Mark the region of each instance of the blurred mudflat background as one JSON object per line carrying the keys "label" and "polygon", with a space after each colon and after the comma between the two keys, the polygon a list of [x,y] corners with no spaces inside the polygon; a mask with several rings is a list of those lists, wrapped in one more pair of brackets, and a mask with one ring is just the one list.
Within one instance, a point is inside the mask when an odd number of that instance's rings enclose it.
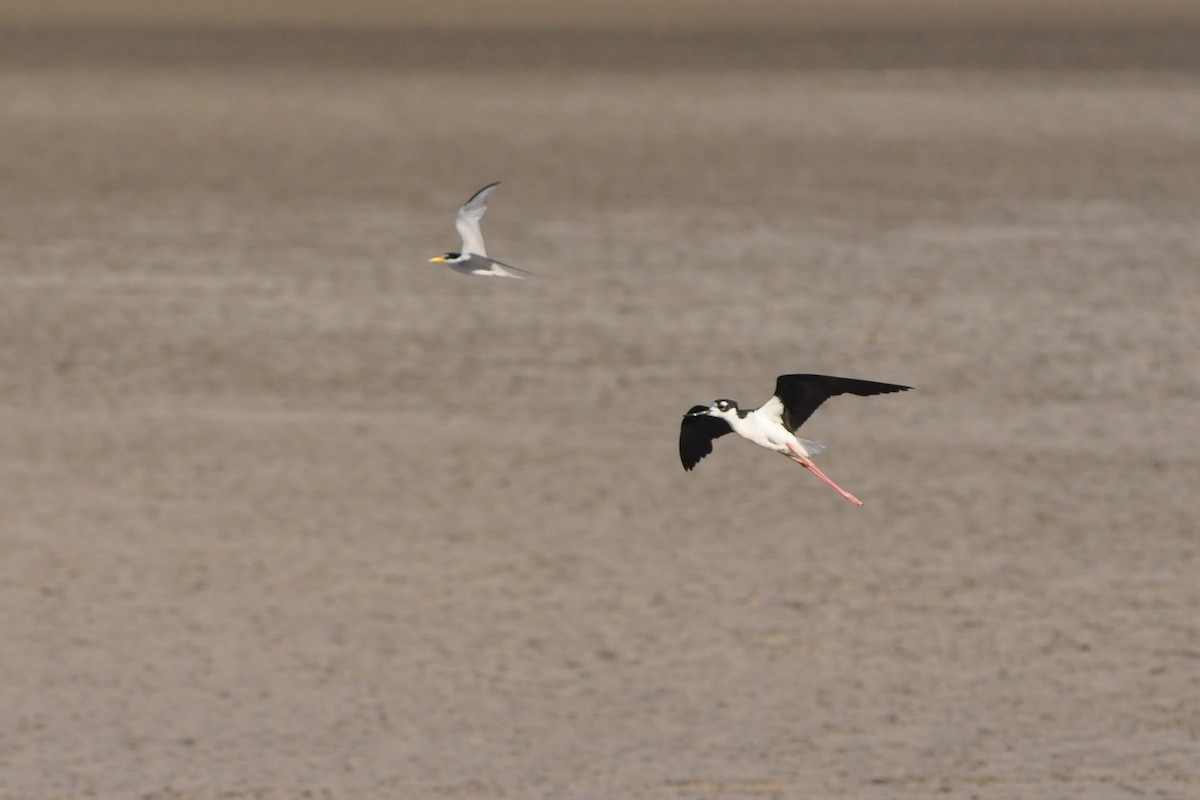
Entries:
{"label": "blurred mudflat background", "polygon": [[[466,32],[460,29],[144,29],[14,26],[0,35],[0,798],[807,798],[1192,798],[1200,796],[1200,325],[1200,60],[1195,29],[820,32]],[[828,447],[820,466],[867,503],[858,510],[795,465],[730,436],[690,475],[677,462],[678,417],[691,405],[727,396],[756,407],[782,372],[821,372],[915,385],[910,394],[831,401],[803,430]],[[471,192],[500,179],[483,226],[491,255],[543,275],[524,282],[464,278],[425,260],[458,246],[452,215]]]}

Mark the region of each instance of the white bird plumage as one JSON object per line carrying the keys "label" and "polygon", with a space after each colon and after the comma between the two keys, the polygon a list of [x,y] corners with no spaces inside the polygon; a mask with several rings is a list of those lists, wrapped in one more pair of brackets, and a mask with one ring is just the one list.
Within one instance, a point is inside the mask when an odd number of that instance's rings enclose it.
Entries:
{"label": "white bird plumage", "polygon": [[480,225],[481,221],[487,210],[488,199],[500,182],[493,182],[480,190],[467,201],[458,211],[455,224],[462,241],[461,253],[487,256],[485,245]]}
{"label": "white bird plumage", "polygon": [[430,259],[431,262],[442,263],[461,273],[485,277],[500,277],[522,280],[524,275],[536,274],[501,262],[488,257],[481,229],[481,221],[486,212],[488,199],[499,181],[487,185],[474,194],[457,212],[455,225],[462,241],[460,252],[448,252]]}

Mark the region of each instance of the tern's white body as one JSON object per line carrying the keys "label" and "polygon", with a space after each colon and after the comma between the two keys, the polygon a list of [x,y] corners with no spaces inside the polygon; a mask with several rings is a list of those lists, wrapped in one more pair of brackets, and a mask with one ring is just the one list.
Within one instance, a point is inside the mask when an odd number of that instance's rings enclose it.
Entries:
{"label": "tern's white body", "polygon": [[499,182],[485,186],[470,198],[458,211],[455,225],[462,239],[461,252],[444,254],[430,259],[433,263],[443,263],[460,273],[484,277],[496,277],[523,280],[523,275],[516,273],[535,274],[521,268],[499,262],[491,258],[487,254],[480,223],[487,209],[488,198]]}

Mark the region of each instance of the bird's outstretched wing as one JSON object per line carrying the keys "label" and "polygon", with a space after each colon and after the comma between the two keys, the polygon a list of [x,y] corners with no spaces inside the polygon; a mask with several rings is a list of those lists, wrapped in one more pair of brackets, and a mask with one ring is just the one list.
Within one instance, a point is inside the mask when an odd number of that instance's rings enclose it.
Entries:
{"label": "bird's outstretched wing", "polygon": [[706,406],[695,406],[682,418],[679,445],[681,461],[686,472],[692,470],[700,460],[711,453],[713,449],[712,441],[733,431],[730,426],[724,419],[697,413],[708,410]]}
{"label": "bird's outstretched wing", "polygon": [[779,413],[782,423],[789,432],[795,432],[823,402],[831,397],[847,393],[862,396],[870,396],[907,390],[912,387],[850,378],[808,374],[779,375],[776,385],[775,396],[759,410],[766,413]]}
{"label": "bird's outstretched wing", "polygon": [[480,226],[480,222],[487,209],[488,198],[499,182],[494,182],[484,187],[475,194],[459,209],[456,219],[456,228],[462,239],[462,247],[461,252],[465,254],[476,254],[486,256],[486,251]]}
{"label": "bird's outstretched wing", "polygon": [[[504,270],[522,274],[533,277],[543,277],[538,273],[532,271],[496,260],[489,257],[488,261]],[[522,275],[512,274],[508,277],[521,278]]]}

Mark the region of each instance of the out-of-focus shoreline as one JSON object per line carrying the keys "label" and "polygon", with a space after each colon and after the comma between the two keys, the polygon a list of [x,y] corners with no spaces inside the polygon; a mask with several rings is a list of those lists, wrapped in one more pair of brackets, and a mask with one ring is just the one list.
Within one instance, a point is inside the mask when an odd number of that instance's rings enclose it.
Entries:
{"label": "out-of-focus shoreline", "polygon": [[883,29],[879,27],[800,31],[683,31],[505,30],[405,27],[143,27],[62,25],[0,27],[0,66],[51,66],[57,64],[167,65],[172,64],[326,64],[451,69],[558,68],[613,69],[677,68],[682,69],[1035,69],[1200,71],[1200,26],[1059,29],[1045,28]]}
{"label": "out-of-focus shoreline", "polygon": [[737,3],[726,0],[659,0],[651,4],[634,0],[608,0],[604,4],[566,3],[532,0],[503,4],[482,0],[303,0],[179,0],[169,3],[149,3],[139,0],[8,0],[0,10],[0,24],[156,25],[161,27],[211,24],[234,26],[275,25],[388,27],[393,26],[439,26],[463,29],[654,30],[825,30],[837,28],[1002,28],[1043,27],[1065,29],[1105,25],[1123,29],[1151,25],[1163,27],[1200,23],[1200,7],[1191,0],[1155,0],[1139,4],[1121,0],[906,0],[793,0],[787,3]]}

